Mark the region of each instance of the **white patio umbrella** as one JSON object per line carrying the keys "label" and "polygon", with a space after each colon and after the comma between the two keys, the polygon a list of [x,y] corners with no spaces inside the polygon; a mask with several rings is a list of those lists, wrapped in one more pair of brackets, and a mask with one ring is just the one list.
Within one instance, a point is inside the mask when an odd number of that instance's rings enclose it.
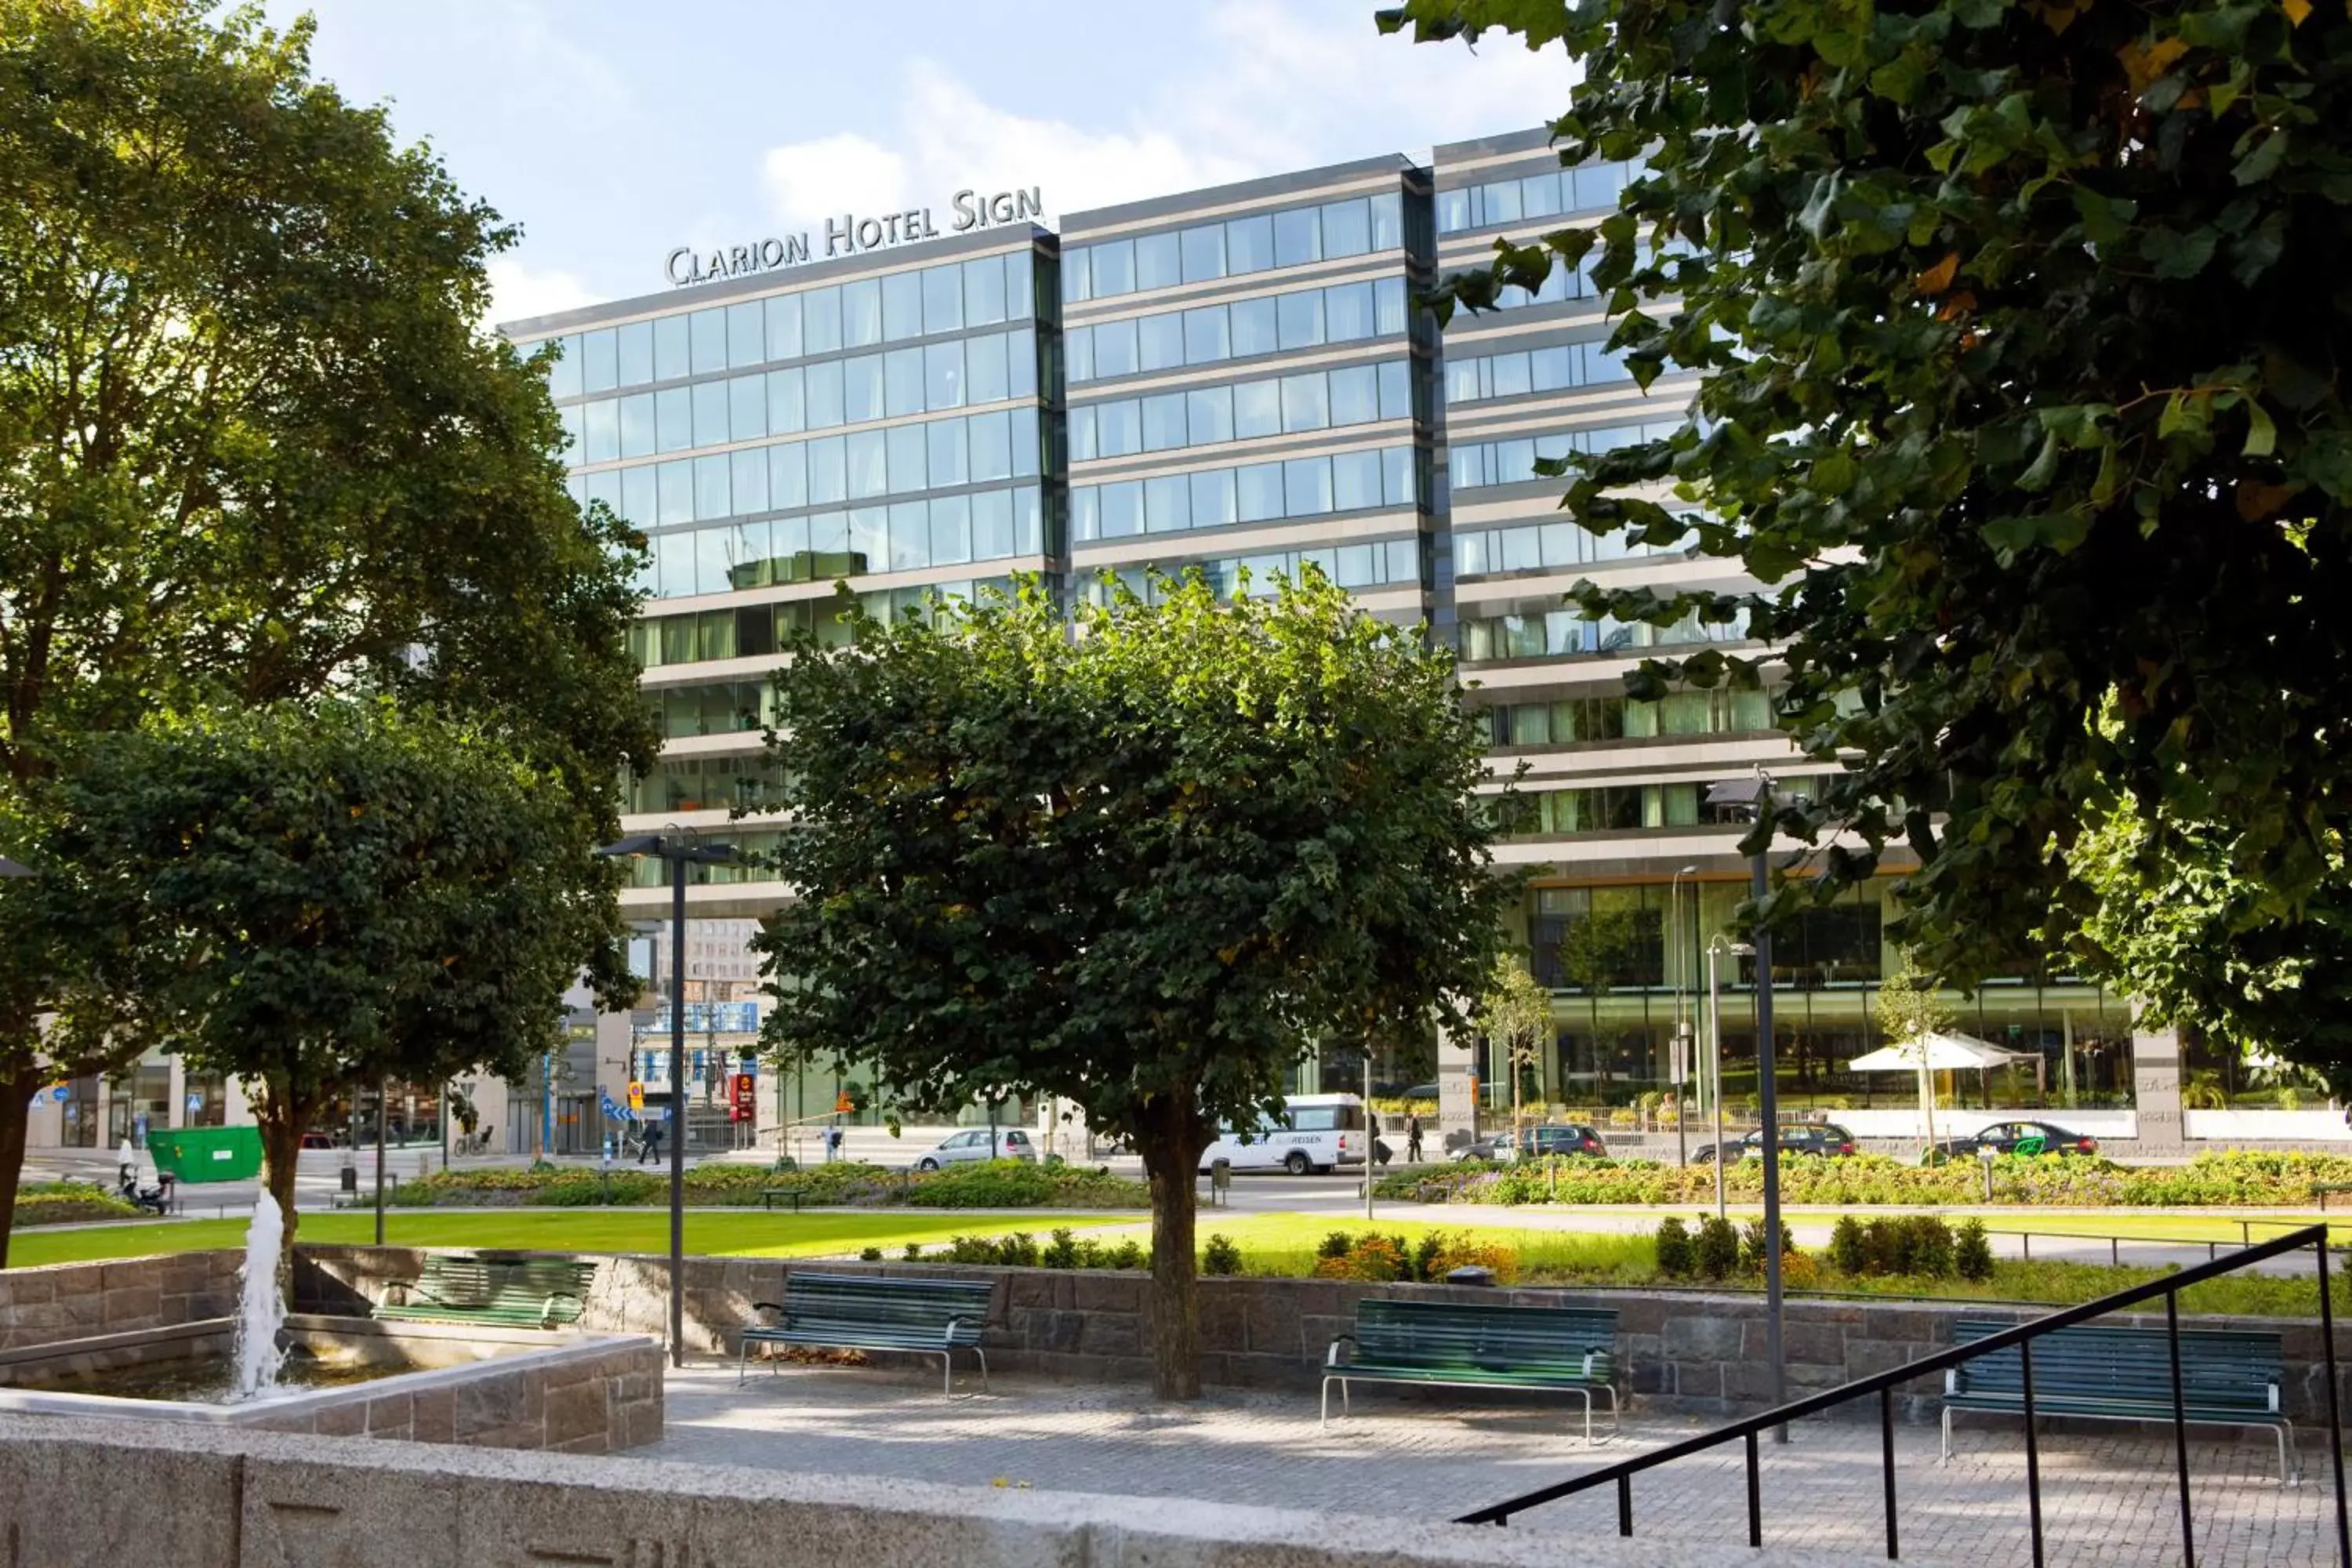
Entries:
{"label": "white patio umbrella", "polygon": [[1969,1036],[1932,1031],[1916,1038],[1887,1046],[1848,1061],[1849,1070],[1858,1072],[1909,1071],[1917,1075],[1920,1084],[1920,1100],[1926,1118],[1927,1142],[1931,1150],[1934,1144],[1934,1073],[1938,1071],[1987,1068],[2026,1058],[2030,1053],[2011,1051]]}

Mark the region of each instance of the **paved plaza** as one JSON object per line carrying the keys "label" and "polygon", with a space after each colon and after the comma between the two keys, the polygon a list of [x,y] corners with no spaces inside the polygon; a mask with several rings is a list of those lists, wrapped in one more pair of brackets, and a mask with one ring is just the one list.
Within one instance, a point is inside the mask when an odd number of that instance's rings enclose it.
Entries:
{"label": "paved plaza", "polygon": [[[1076,1387],[1001,1373],[983,1395],[975,1378],[959,1378],[959,1398],[942,1397],[935,1373],[906,1368],[758,1370],[739,1392],[733,1370],[698,1366],[668,1373],[667,1436],[637,1456],[697,1463],[1307,1509],[1394,1519],[1401,1541],[1416,1529],[1704,1428],[1700,1421],[1636,1415],[1615,1440],[1586,1448],[1573,1408],[1546,1402],[1438,1404],[1360,1392],[1355,1416],[1318,1428],[1313,1394],[1216,1389],[1195,1406],[1163,1405],[1135,1386]],[[2048,1563],[2093,1568],[2178,1564],[2179,1520],[2170,1444],[2161,1432],[2125,1427],[2047,1435],[2042,1456]],[[1955,1463],[1940,1465],[1932,1426],[1897,1432],[1903,1561],[1981,1567],[2030,1562],[2021,1426],[1983,1417],[1962,1421]],[[2329,1563],[2333,1504],[2324,1452],[2307,1446],[2305,1484],[2282,1489],[2268,1435],[2211,1433],[2191,1445],[2199,1563],[2208,1564]],[[1874,1425],[1806,1423],[1785,1448],[1764,1444],[1763,1499],[1767,1545],[1884,1560],[1878,1430]],[[1637,1538],[1744,1542],[1744,1480],[1738,1445],[1638,1479],[1634,1490]],[[1524,1514],[1511,1528],[1576,1533],[1614,1531],[1612,1489]]]}

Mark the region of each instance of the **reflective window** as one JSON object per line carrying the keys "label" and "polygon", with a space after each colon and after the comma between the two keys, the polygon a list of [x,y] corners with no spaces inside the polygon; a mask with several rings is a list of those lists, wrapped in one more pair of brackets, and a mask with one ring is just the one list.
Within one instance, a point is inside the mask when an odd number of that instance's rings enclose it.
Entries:
{"label": "reflective window", "polygon": [[1087,247],[1091,263],[1093,297],[1099,298],[1132,292],[1137,288],[1133,241],[1121,240],[1095,245]]}
{"label": "reflective window", "polygon": [[727,311],[728,359],[729,368],[743,368],[762,363],[767,357],[764,305],[757,300],[730,306]]}
{"label": "reflective window", "polygon": [[619,430],[621,455],[625,458],[650,456],[658,450],[656,429],[655,394],[640,393],[619,398]]}
{"label": "reflective window", "polygon": [[688,317],[682,314],[656,319],[654,324],[656,379],[665,381],[685,377],[693,372],[690,355]]}
{"label": "reflective window", "polygon": [[583,429],[579,444],[580,460],[591,463],[615,460],[619,456],[618,424],[615,399],[600,399],[585,405],[583,409]]}
{"label": "reflective window", "polygon": [[998,333],[966,340],[961,346],[965,360],[966,388],[969,402],[985,404],[1008,397],[1006,337]]}
{"label": "reflective window", "polygon": [[767,358],[774,360],[797,358],[803,353],[802,296],[782,295],[770,298],[764,303]]}
{"label": "reflective window", "polygon": [[[1529,220],[1540,220],[1563,214],[1611,210],[1617,205],[1622,188],[1637,173],[1633,163],[1613,161],[1591,163],[1573,170],[1550,171],[1437,193],[1435,203],[1437,228],[1441,234]],[[1381,220],[1376,209],[1374,224],[1377,232]]]}
{"label": "reflective window", "polygon": [[881,279],[884,337],[888,341],[899,341],[922,336],[924,330],[924,291],[921,273],[910,271],[887,275]]}
{"label": "reflective window", "polygon": [[1004,271],[1000,258],[988,257],[963,263],[965,316],[968,323],[976,326],[1002,321],[1007,319]]}
{"label": "reflective window", "polygon": [[1323,254],[1328,258],[1342,258],[1365,254],[1371,249],[1369,202],[1362,197],[1327,205],[1321,208]]}
{"label": "reflective window", "polygon": [[1139,368],[1145,372],[1182,367],[1186,361],[1181,317],[1175,312],[1141,319],[1137,324]]}
{"label": "reflective window", "polygon": [[1185,363],[1195,364],[1219,362],[1231,356],[1231,340],[1228,329],[1226,309],[1223,306],[1187,310],[1181,313]]}
{"label": "reflective window", "polygon": [[693,312],[688,319],[691,342],[692,374],[702,374],[723,371],[728,367],[726,313],[722,309],[709,309]]}
{"label": "reflective window", "polygon": [[1403,242],[1402,194],[1391,191],[1370,198],[1355,198],[1192,226],[1158,235],[1066,247],[1062,258],[1063,298],[1076,302],[1321,260],[1400,247]]}
{"label": "reflective window", "polygon": [[1181,248],[1178,234],[1170,233],[1142,237],[1134,242],[1135,286],[1138,289],[1149,289],[1173,286],[1182,281]]}
{"label": "reflective window", "polygon": [[845,283],[841,286],[842,330],[843,345],[848,347],[872,346],[882,342],[882,294],[880,279],[867,279]]}
{"label": "reflective window", "polygon": [[698,446],[724,445],[729,438],[729,390],[726,383],[713,381],[696,384],[690,389],[693,409],[694,445]]}
{"label": "reflective window", "polygon": [[1286,267],[1320,260],[1323,255],[1318,208],[1305,208],[1273,215],[1276,266]]}
{"label": "reflective window", "polygon": [[884,413],[892,417],[922,412],[925,405],[925,374],[924,351],[919,347],[892,350],[884,356],[885,391]]}
{"label": "reflective window", "polygon": [[759,438],[768,434],[766,416],[766,377],[754,374],[732,378],[727,384],[730,402],[729,425],[730,439],[735,441]]}
{"label": "reflective window", "polygon": [[843,384],[843,412],[846,423],[856,424],[885,417],[883,359],[881,355],[861,355],[841,362]]}
{"label": "reflective window", "polygon": [[694,445],[692,398],[689,388],[677,387],[665,390],[656,395],[657,437],[658,449],[663,452],[684,451]]}
{"label": "reflective window", "polygon": [[1223,223],[1185,229],[1181,232],[1182,281],[1187,283],[1217,279],[1226,274],[1225,231]]}
{"label": "reflective window", "polygon": [[804,370],[807,425],[810,429],[830,428],[845,423],[843,361],[833,361],[807,365]]}
{"label": "reflective window", "polygon": [[922,331],[926,335],[961,331],[965,323],[962,269],[959,265],[927,268],[920,274],[922,300]]}
{"label": "reflective window", "polygon": [[922,352],[925,368],[922,408],[931,411],[959,407],[965,403],[965,343],[958,340],[927,346]]}
{"label": "reflective window", "polygon": [[560,399],[580,395],[582,389],[581,350],[579,338],[575,335],[516,345],[519,353],[526,357],[542,350],[552,349],[553,356],[548,369],[550,396]]}
{"label": "reflective window", "polygon": [[1325,313],[1323,291],[1313,290],[1278,296],[1276,300],[1279,346],[1285,351],[1319,345],[1324,342]]}
{"label": "reflective window", "polygon": [[1244,274],[1269,269],[1275,266],[1272,220],[1270,216],[1260,216],[1229,220],[1225,226],[1225,243],[1228,271],[1233,274]]}
{"label": "reflective window", "polygon": [[833,353],[844,346],[840,296],[838,287],[827,287],[802,295],[804,352],[811,354]]}
{"label": "reflective window", "polygon": [[794,367],[769,373],[766,378],[770,430],[777,434],[796,433],[807,427],[803,369]]}

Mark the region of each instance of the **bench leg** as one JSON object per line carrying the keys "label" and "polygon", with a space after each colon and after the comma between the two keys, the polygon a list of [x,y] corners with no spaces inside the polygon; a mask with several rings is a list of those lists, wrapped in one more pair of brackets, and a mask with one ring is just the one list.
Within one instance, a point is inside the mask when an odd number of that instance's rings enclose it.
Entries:
{"label": "bench leg", "polygon": [[[2292,1422],[2282,1422],[2275,1430],[2280,1450],[2280,1474],[2282,1487],[2298,1486],[2300,1482],[2299,1455],[2295,1446],[2294,1427]],[[2291,1456],[2295,1457],[2291,1468]]]}
{"label": "bench leg", "polygon": [[1328,1397],[1332,1380],[1328,1375],[1322,1382],[1320,1394],[1320,1410],[1318,1419],[1318,1426],[1328,1426]]}
{"label": "bench leg", "polygon": [[1940,1462],[1949,1463],[1953,1457],[1952,1445],[1952,1411],[1948,1405],[1941,1415],[1941,1443]]}
{"label": "bench leg", "polygon": [[747,1337],[741,1342],[739,1355],[739,1373],[738,1385],[739,1389],[744,1386],[747,1378],[749,1352],[751,1347],[751,1342]]}
{"label": "bench leg", "polygon": [[1612,1384],[1604,1386],[1601,1392],[1607,1393],[1611,1408],[1612,1422],[1611,1432],[1612,1439],[1622,1433],[1622,1411],[1621,1403]]}
{"label": "bench leg", "polygon": [[982,1380],[982,1392],[985,1393],[989,1392],[989,1379],[983,1349],[975,1345],[974,1352],[979,1363]]}

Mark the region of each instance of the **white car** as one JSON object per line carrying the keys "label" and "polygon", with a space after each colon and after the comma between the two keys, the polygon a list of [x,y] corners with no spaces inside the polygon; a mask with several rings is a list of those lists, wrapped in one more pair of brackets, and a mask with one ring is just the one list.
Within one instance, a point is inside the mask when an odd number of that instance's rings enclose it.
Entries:
{"label": "white car", "polygon": [[1035,1161],[1035,1150],[1027,1133],[1020,1129],[1000,1129],[995,1131],[995,1147],[992,1149],[990,1130],[981,1129],[954,1133],[914,1162],[915,1170],[936,1171],[948,1164],[999,1159]]}

